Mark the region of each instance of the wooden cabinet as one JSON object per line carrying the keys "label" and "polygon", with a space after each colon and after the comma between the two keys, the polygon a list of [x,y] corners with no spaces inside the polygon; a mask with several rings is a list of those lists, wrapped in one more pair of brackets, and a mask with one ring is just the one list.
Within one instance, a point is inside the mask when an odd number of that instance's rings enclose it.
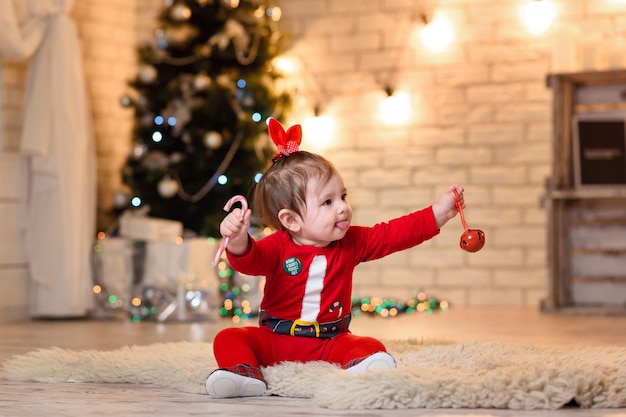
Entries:
{"label": "wooden cabinet", "polygon": [[547,83],[553,94],[553,171],[546,187],[546,203],[548,211],[548,251],[549,277],[548,294],[542,306],[544,311],[551,312],[626,314],[626,154],[626,70],[588,73],[554,74],[548,76]]}

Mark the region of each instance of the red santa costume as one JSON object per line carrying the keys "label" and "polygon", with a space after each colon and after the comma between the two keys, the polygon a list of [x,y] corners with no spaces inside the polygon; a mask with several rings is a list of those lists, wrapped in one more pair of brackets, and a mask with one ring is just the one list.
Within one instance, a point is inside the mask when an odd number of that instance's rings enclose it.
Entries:
{"label": "red santa costume", "polygon": [[351,315],[352,277],[354,269],[359,263],[374,260],[417,245],[439,233],[432,209],[427,208],[373,227],[351,226],[343,238],[325,247],[297,245],[286,231],[279,231],[259,241],[250,240],[250,250],[240,258],[229,253],[228,258],[233,268],[245,274],[266,276],[266,280],[258,327],[231,328],[222,330],[214,339],[214,353],[219,366],[224,368],[245,364],[255,367],[272,365],[284,361],[296,361],[303,362],[321,360],[345,366],[353,360],[379,352],[385,352],[384,344],[374,338],[352,335],[349,330]]}

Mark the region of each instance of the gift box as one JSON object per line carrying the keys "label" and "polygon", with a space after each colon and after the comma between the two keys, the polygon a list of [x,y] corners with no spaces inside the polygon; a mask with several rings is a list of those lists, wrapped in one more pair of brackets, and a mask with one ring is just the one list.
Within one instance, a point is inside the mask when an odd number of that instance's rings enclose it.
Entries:
{"label": "gift box", "polygon": [[209,238],[190,238],[177,243],[165,242],[146,242],[141,278],[135,287],[131,315],[133,320],[152,319],[159,321],[174,319],[179,321],[209,319],[217,318],[220,301],[218,276],[212,265],[212,260],[219,246],[219,241]]}
{"label": "gift box", "polygon": [[158,218],[154,218],[139,214],[135,214],[127,210],[120,216],[119,223],[119,234],[124,238],[150,242],[174,242],[180,239],[183,232],[183,226],[181,222]]}
{"label": "gift box", "polygon": [[96,314],[103,314],[117,310],[123,310],[130,301],[134,277],[134,264],[133,260],[134,250],[132,241],[121,238],[107,238],[98,240],[94,243],[92,261],[94,282],[93,291],[96,298]]}
{"label": "gift box", "polygon": [[133,321],[152,320],[160,321],[173,320],[181,321],[198,320],[212,320],[218,318],[221,301],[217,271],[212,266],[212,260],[219,246],[219,241],[205,238],[195,238],[182,240],[177,243],[157,241],[140,241],[124,238],[106,238],[97,241],[94,247],[94,270],[97,284],[94,290],[101,311],[122,311],[128,314]]}

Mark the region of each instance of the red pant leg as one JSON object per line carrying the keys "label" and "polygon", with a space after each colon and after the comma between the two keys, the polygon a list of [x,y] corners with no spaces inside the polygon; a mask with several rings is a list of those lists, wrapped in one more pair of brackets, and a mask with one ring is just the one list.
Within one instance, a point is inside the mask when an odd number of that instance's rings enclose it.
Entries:
{"label": "red pant leg", "polygon": [[273,362],[273,355],[271,339],[272,332],[256,327],[244,327],[240,328],[228,328],[221,331],[217,334],[213,342],[213,346],[214,354],[219,368],[231,367],[240,364],[246,364],[257,367],[266,365]]}
{"label": "red pant leg", "polygon": [[371,355],[378,352],[386,352],[386,349],[382,342],[372,337],[358,336],[348,333],[344,333],[334,338],[334,343],[328,357],[328,362],[340,364],[342,366],[355,359]]}

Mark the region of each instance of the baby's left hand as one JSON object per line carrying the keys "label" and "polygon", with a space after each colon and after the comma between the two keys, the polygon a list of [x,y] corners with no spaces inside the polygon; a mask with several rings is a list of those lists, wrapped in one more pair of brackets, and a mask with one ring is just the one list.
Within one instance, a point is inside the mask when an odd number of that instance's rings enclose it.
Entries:
{"label": "baby's left hand", "polygon": [[448,188],[439,198],[438,202],[433,205],[433,211],[437,224],[438,228],[441,228],[446,222],[454,217],[458,214],[458,210],[456,206],[456,197],[454,191],[458,192],[458,198],[462,208],[465,208],[463,191],[464,193],[464,187],[455,184],[448,187]]}

